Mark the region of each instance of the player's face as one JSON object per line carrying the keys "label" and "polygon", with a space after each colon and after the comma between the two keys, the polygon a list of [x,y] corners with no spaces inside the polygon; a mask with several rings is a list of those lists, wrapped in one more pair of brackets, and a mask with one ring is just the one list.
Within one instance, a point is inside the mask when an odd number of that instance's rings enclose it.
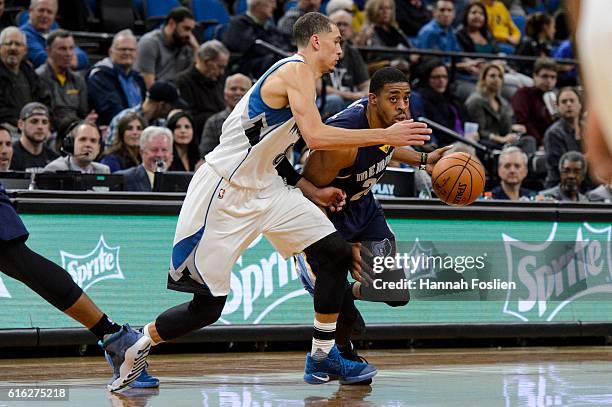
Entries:
{"label": "player's face", "polygon": [[74,142],[74,153],[75,157],[81,160],[91,162],[96,158],[100,150],[100,135],[97,129],[89,125],[81,125],[77,130]]}
{"label": "player's face", "polygon": [[141,135],[143,129],[140,121],[136,119],[128,124],[126,129],[124,133],[124,143],[129,146],[133,147],[135,146],[139,146],[140,135]]}
{"label": "player's face", "polygon": [[516,153],[507,154],[500,157],[500,161],[498,167],[498,175],[506,184],[513,185],[521,184],[527,174],[527,168],[524,161],[524,157],[520,153],[516,152]]}
{"label": "player's face", "polygon": [[573,91],[564,91],[559,94],[558,102],[558,109],[560,116],[566,119],[571,120],[577,118],[580,114],[582,106],[578,97]]}
{"label": "player's face", "polygon": [[342,55],[342,39],[338,27],[332,23],[330,32],[317,35],[317,40],[319,44],[322,57],[324,60],[324,73],[332,72]]}
{"label": "player's face", "polygon": [[397,83],[389,83],[385,85],[379,95],[375,95],[376,108],[378,115],[385,126],[389,126],[393,124],[410,118],[409,105],[410,88],[408,82],[401,82]]}
{"label": "player's face", "polygon": [[0,172],[8,171],[11,161],[13,154],[13,152],[11,136],[7,130],[0,129]]}

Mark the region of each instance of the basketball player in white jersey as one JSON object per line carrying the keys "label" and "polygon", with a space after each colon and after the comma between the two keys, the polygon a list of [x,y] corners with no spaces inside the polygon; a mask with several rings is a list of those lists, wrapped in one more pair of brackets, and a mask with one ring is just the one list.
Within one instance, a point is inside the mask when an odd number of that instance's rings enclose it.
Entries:
{"label": "basketball player in white jersey", "polygon": [[570,22],[575,30],[581,66],[581,72],[588,100],[588,114],[584,145],[592,176],[599,182],[606,183],[612,185],[612,77],[610,73],[612,66],[612,53],[609,46],[612,41],[612,2],[608,0],[587,0],[579,1],[573,0],[566,3],[570,18]]}
{"label": "basketball player in white jersey", "polygon": [[315,385],[338,379],[342,383],[358,382],[374,376],[377,371],[373,365],[342,359],[334,344],[335,329],[348,269],[359,269],[359,249],[342,239],[324,213],[302,195],[299,189],[286,186],[275,168],[301,134],[310,149],[332,149],[384,144],[395,146],[420,145],[429,139],[430,130],[424,124],[408,121],[397,123],[386,129],[347,130],[323,125],[315,103],[315,81],[325,73],[332,71],[341,55],[341,38],[338,28],[320,13],[307,13],[294,24],[294,36],[299,53],[274,64],[242,98],[223,125],[219,146],[205,157],[206,163],[194,174],[181,210],[174,240],[168,285],[170,289],[194,293],[193,301],[170,308],[144,327],[144,334],[150,337],[153,345],[172,339],[213,323],[219,318],[230,289],[231,269],[240,255],[258,235],[263,234],[284,258],[303,251],[319,271],[314,297],[315,314],[312,351],[307,357],[304,380]]}

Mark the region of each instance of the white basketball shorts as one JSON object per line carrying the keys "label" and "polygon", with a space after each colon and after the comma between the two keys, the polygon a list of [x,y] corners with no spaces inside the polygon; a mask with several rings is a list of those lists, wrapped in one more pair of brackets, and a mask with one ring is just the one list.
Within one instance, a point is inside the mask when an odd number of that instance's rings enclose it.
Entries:
{"label": "white basketball shorts", "polygon": [[[169,288],[217,296],[229,295],[231,270],[239,257],[255,238],[263,234],[284,258],[303,251],[307,247],[335,231],[333,224],[318,207],[302,195],[299,189],[285,186],[280,177],[278,185],[264,190],[241,188],[231,184],[217,174],[208,164],[204,164],[195,174],[189,186],[179,217],[174,239],[170,271]],[[183,286],[178,281],[194,280]]]}

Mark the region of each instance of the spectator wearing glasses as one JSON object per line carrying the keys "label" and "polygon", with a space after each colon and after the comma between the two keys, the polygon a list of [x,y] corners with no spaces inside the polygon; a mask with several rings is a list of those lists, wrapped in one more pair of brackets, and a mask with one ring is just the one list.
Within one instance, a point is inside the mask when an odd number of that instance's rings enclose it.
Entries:
{"label": "spectator wearing glasses", "polygon": [[212,40],[204,43],[200,46],[196,55],[195,64],[189,69],[181,73],[176,80],[181,96],[188,105],[188,111],[193,119],[195,142],[199,144],[200,136],[203,130],[205,123],[209,117],[225,108],[223,93],[225,71],[229,61],[230,54],[226,47],[218,40]]}
{"label": "spectator wearing glasses", "polygon": [[145,97],[146,91],[144,79],[134,68],[137,52],[137,41],[130,29],[118,32],[113,38],[113,42],[109,50],[109,56],[95,64],[87,75],[87,85],[90,105],[98,112],[98,125],[108,125],[114,116],[125,109],[139,105]]}
{"label": "spectator wearing glasses", "polygon": [[17,27],[7,27],[0,34],[0,123],[7,123],[16,128],[21,108],[31,102],[39,102],[50,106],[51,100],[48,92],[29,63],[25,60],[26,50],[26,37]]}

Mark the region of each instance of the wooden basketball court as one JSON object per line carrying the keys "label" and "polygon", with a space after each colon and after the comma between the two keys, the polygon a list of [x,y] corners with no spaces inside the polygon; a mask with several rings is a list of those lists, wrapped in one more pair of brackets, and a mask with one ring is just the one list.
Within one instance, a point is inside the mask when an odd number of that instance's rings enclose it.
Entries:
{"label": "wooden basketball court", "polygon": [[110,370],[101,357],[22,359],[0,359],[0,387],[5,388],[16,385],[41,386],[61,385],[69,388],[69,401],[0,401],[0,406],[206,406],[254,407],[297,406],[566,406],[597,406],[612,405],[612,348],[604,347],[518,348],[395,350],[366,351],[362,354],[380,370],[371,386],[341,386],[336,382],[318,386],[302,383],[304,352],[276,352],[164,355],[151,355],[149,372],[161,378],[161,387],[155,390],[129,389],[115,395],[104,390]]}

